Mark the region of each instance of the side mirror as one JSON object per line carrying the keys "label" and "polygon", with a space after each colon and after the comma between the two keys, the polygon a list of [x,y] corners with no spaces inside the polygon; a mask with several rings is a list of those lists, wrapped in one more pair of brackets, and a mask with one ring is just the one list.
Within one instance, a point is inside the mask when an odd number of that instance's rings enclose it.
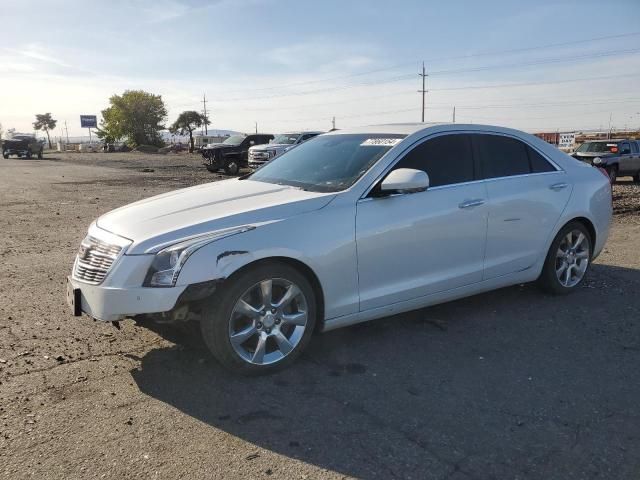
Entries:
{"label": "side mirror", "polygon": [[410,193],[424,191],[429,187],[429,178],[427,173],[420,170],[404,168],[400,168],[390,172],[382,182],[380,188],[380,192],[394,193],[392,192]]}

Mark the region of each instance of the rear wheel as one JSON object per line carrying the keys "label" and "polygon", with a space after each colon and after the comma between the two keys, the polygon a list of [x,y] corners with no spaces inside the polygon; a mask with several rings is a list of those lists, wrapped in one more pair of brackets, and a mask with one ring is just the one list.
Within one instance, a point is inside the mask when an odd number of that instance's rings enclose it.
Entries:
{"label": "rear wheel", "polygon": [[618,167],[617,165],[613,165],[611,166],[606,168],[611,184],[614,184],[616,181],[618,173]]}
{"label": "rear wheel", "polygon": [[32,151],[29,149],[26,153],[26,157],[27,159],[31,159],[32,157]]}
{"label": "rear wheel", "polygon": [[239,173],[240,167],[236,159],[232,159],[227,161],[224,168],[226,174],[231,175],[236,175]]}
{"label": "rear wheel", "polygon": [[640,171],[633,176],[633,181],[636,183],[640,183]]}
{"label": "rear wheel", "polygon": [[316,302],[312,286],[305,276],[290,266],[277,262],[269,262],[249,269],[228,280],[229,284],[215,294],[205,306],[201,322],[201,329],[204,340],[210,350],[223,366],[239,373],[250,375],[266,374],[284,367],[294,361],[308,343],[314,330],[316,311]]}
{"label": "rear wheel", "polygon": [[553,241],[547,255],[543,269],[538,281],[539,285],[545,290],[555,294],[567,294],[580,285],[589,267],[592,253],[592,240],[588,231],[582,223],[574,221],[562,228]]}

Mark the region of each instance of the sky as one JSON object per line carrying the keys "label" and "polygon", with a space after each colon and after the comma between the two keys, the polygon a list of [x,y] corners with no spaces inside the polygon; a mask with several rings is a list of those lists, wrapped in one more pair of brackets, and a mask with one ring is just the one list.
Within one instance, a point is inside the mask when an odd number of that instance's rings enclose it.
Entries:
{"label": "sky", "polygon": [[455,105],[457,122],[503,125],[530,131],[566,131],[598,129],[640,127],[640,0],[515,1],[347,0],[304,1],[252,0],[152,0],[66,1],[0,0],[0,122],[3,128],[31,132],[35,114],[49,112],[59,121],[54,136],[60,135],[66,119],[70,136],[87,134],[78,121],[81,114],[101,114],[111,96],[135,88],[162,95],[168,109],[168,125],[184,110],[202,110],[205,93],[213,128],[252,132],[256,127],[265,134],[304,129],[330,130],[334,116],[337,128],[386,123],[418,122],[421,117],[421,63],[426,65],[426,122],[451,122]]}

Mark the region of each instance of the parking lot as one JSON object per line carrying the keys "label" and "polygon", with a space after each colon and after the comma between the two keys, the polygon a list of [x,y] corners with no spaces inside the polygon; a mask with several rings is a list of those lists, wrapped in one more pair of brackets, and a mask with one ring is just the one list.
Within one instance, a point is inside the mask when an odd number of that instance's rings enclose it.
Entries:
{"label": "parking lot", "polygon": [[268,377],[246,378],[231,375],[218,366],[193,331],[121,322],[121,329],[68,314],[64,285],[79,243],[93,218],[118,206],[165,191],[224,178],[206,171],[196,155],[92,154],[51,154],[43,160],[0,160],[0,368],[0,478],[423,478],[446,479],[534,478],[632,478],[640,476],[640,188],[625,177],[614,187],[614,225],[607,245],[578,293],[565,297],[550,297],[531,285],[523,285],[315,336],[306,354],[289,369]]}

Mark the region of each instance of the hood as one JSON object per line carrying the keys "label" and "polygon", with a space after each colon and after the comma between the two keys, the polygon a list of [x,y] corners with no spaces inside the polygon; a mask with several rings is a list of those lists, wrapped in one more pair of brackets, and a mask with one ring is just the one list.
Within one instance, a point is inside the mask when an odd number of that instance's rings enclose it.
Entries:
{"label": "hood", "polygon": [[240,146],[241,145],[233,145],[218,143],[220,144],[208,144],[206,147],[202,148],[208,150],[229,149],[236,148]]}
{"label": "hood", "polygon": [[573,152],[575,153],[570,154],[576,158],[585,158],[606,157],[616,155],[615,153],[611,152]]}
{"label": "hood", "polygon": [[275,221],[323,208],[335,197],[336,193],[321,193],[305,191],[292,187],[247,180],[229,179],[174,191],[133,203],[110,212],[102,216],[96,222],[100,228],[132,240],[134,244],[128,249],[127,254],[140,254],[147,253],[156,246],[189,238],[193,236],[231,227]]}

